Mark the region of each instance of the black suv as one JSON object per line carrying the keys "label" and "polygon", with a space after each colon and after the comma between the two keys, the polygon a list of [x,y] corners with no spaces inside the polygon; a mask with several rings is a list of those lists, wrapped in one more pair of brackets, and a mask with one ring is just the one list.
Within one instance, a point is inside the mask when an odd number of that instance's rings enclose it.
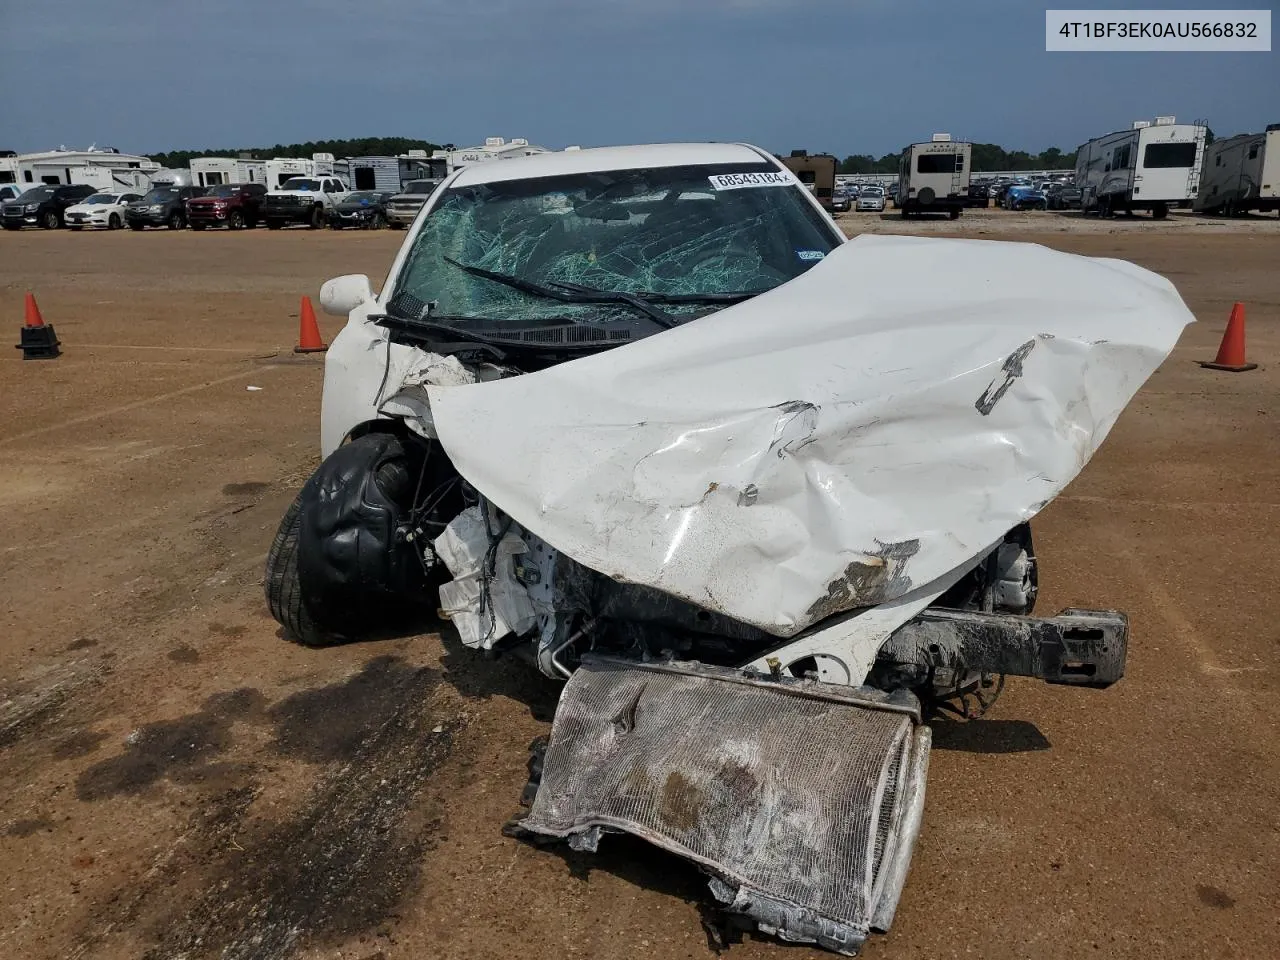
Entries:
{"label": "black suv", "polygon": [[0,222],[5,230],[17,230],[28,225],[37,225],[44,228],[53,229],[63,226],[65,210],[97,192],[96,188],[88,185],[67,185],[47,184],[32,187],[15,200],[5,203],[0,210]]}
{"label": "black suv", "polygon": [[141,200],[129,204],[125,209],[125,219],[131,229],[140,230],[147,226],[166,227],[170,229],[181,229],[187,225],[186,201],[204,195],[206,188],[193,186],[160,186],[152,188]]}

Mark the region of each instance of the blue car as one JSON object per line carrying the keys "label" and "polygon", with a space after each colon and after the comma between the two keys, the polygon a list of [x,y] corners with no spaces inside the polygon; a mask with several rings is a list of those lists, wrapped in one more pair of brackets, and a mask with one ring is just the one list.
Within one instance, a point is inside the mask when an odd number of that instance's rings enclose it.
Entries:
{"label": "blue car", "polygon": [[1004,206],[1010,210],[1047,209],[1047,199],[1044,192],[1031,185],[1016,185],[1009,188],[1004,199]]}

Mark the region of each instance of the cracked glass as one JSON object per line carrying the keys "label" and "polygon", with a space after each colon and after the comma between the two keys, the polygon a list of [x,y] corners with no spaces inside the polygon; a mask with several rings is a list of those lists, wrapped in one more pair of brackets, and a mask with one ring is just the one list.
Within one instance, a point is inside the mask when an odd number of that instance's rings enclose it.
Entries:
{"label": "cracked glass", "polygon": [[[449,189],[428,214],[399,275],[395,291],[429,304],[432,317],[522,321],[567,318],[580,322],[605,322],[635,313],[624,304],[566,303],[469,272],[465,266],[560,290],[558,283],[641,296],[739,295],[765,292],[805,272],[843,240],[794,183],[758,185],[743,177],[732,181],[750,183],[733,189],[714,189],[712,176],[776,173],[776,168],[763,162],[636,169],[503,181]],[[684,320],[721,308],[726,304],[663,304],[668,315]]]}

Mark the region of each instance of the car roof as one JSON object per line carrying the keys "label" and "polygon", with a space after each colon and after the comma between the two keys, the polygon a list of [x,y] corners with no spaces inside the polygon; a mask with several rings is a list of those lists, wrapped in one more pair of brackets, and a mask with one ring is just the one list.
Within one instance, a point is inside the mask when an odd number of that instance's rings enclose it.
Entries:
{"label": "car roof", "polygon": [[658,144],[601,147],[543,153],[519,158],[508,158],[469,164],[458,173],[451,186],[466,186],[503,181],[627,169],[741,163],[777,162],[767,152],[745,144],[719,143],[668,143]]}

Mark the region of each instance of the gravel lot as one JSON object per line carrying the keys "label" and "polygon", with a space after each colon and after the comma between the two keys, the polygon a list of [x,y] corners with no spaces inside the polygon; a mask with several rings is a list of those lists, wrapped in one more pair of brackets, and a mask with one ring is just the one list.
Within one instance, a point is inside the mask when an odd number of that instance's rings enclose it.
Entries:
{"label": "gravel lot", "polygon": [[[34,291],[66,354],[53,363],[0,362],[0,760],[0,956],[20,958],[380,958],[464,957],[705,958],[712,955],[699,923],[706,887],[692,868],[637,843],[608,839],[597,857],[522,845],[499,834],[524,784],[527,743],[547,729],[557,689],[515,662],[486,663],[446,636],[425,635],[314,652],[285,643],[265,610],[259,578],[276,521],[317,460],[321,361],[292,355],[299,297],[335,274],[366,271],[379,284],[403,233],[260,232],[235,233],[0,234],[0,310],[16,343],[24,290]],[[1280,730],[1268,703],[1280,690],[1275,572],[1280,566],[1280,219],[1231,221],[1175,216],[1161,223],[987,210],[950,222],[846,214],[847,231],[932,233],[1039,242],[1076,253],[1126,258],[1170,276],[1200,320],[1135,400],[1087,471],[1036,521],[1044,612],[1075,605],[1126,609],[1133,624],[1128,676],[1108,692],[1079,692],[1013,680],[990,719],[937,728],[923,832],[893,932],[868,944],[867,958],[1263,957],[1280,941]],[[1212,358],[1233,300],[1247,303],[1251,374],[1204,371],[1192,361]],[[826,956],[749,937],[727,951],[735,959]]]}

